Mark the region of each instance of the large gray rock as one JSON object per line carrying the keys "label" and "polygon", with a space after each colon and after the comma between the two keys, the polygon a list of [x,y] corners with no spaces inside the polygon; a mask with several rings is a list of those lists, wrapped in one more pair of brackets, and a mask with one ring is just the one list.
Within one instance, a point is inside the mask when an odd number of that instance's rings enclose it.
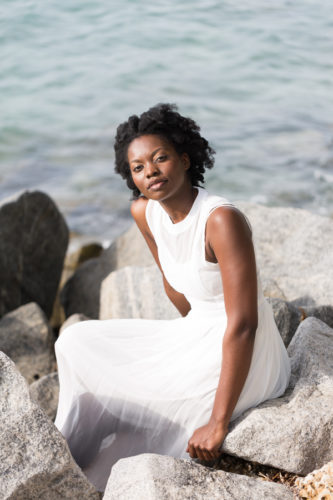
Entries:
{"label": "large gray rock", "polygon": [[114,241],[110,247],[102,252],[101,256],[97,258],[91,259],[81,264],[73,276],[68,280],[63,289],[61,295],[61,302],[64,308],[67,317],[75,313],[82,313],[93,319],[98,319],[100,308],[100,290],[102,282],[111,272],[126,266],[146,266],[151,265],[155,262],[141,234],[134,224],[128,231]]}
{"label": "large gray rock", "polygon": [[[60,301],[60,293],[64,285],[70,278],[82,263],[90,259],[99,257],[103,251],[103,247],[98,243],[90,242],[81,246],[74,251],[66,254],[62,273],[56,298],[54,303],[52,315],[50,319],[50,324],[54,329],[58,329],[66,319],[64,311]],[[71,243],[73,243],[72,239]]]}
{"label": "large gray rock", "polygon": [[4,354],[0,352],[0,407],[1,411],[0,442],[0,499],[5,500],[36,500],[45,499],[50,500],[77,499],[88,500],[99,499],[99,495],[83,474],[72,458],[67,445],[60,433],[38,405],[30,399],[28,386],[15,367],[14,363]]}
{"label": "large gray rock", "polygon": [[53,333],[41,308],[35,303],[26,304],[7,314],[0,321],[0,350],[6,354],[13,360],[24,377],[31,383],[54,370],[55,365],[54,348],[53,350],[54,340]]}
{"label": "large gray rock", "polygon": [[292,500],[293,496],[290,490],[285,486],[223,471],[215,471],[198,464],[193,461],[152,454],[144,454],[119,460],[113,467],[103,499],[108,500],[215,500],[275,500]]}
{"label": "large gray rock", "polygon": [[292,366],[292,374],[289,387],[285,395],[274,400],[270,400],[246,412],[233,423],[223,445],[223,450],[228,453],[239,456],[245,459],[276,467],[294,473],[304,475],[332,460],[333,452],[333,330],[321,321],[312,317],[306,319],[301,323],[288,348]]}
{"label": "large gray rock", "polygon": [[301,296],[313,298],[317,304],[333,304],[333,220],[329,218],[310,213],[304,210],[295,208],[271,208],[247,202],[240,202],[236,205],[246,213],[252,225],[258,265],[263,279],[273,279],[284,293],[287,300],[291,301]]}
{"label": "large gray rock", "polygon": [[301,304],[301,299],[291,302],[285,301],[280,299],[268,297],[268,300],[272,307],[274,315],[274,317],[282,338],[286,346],[288,346],[301,321],[308,317],[316,317],[328,325],[333,328],[333,306],[301,306],[297,305],[300,300]]}
{"label": "large gray rock", "polygon": [[275,320],[282,338],[284,342],[285,346],[288,346],[300,323],[305,316],[299,308],[295,307],[292,303],[276,298],[268,298],[268,302],[270,303],[272,307]]}
{"label": "large gray rock", "polygon": [[325,323],[332,328],[333,328],[333,306],[319,306],[313,307],[309,306],[311,307],[306,307],[300,308],[301,312],[306,316],[304,317],[315,317],[319,319]]}
{"label": "large gray rock", "polygon": [[178,311],[168,298],[164,290],[162,276],[159,269],[156,265],[147,267],[125,267],[117,271],[111,273],[108,277],[103,280],[101,288],[100,309],[100,319],[119,318],[169,319],[180,317],[180,313]]}
{"label": "large gray rock", "polygon": [[39,405],[45,412],[54,422],[57,410],[59,394],[59,386],[58,373],[54,372],[44,376],[40,379],[30,385],[29,389],[31,398],[39,404]]}
{"label": "large gray rock", "polygon": [[265,277],[261,277],[261,284],[263,293],[265,297],[274,298],[276,298],[286,300],[284,293],[278,285],[275,280]]}
{"label": "large gray rock", "polygon": [[37,302],[48,317],[50,317],[61,274],[68,241],[68,230],[65,220],[50,197],[43,193],[36,191],[31,192],[27,191],[0,203],[0,239],[1,243],[0,260],[0,274],[1,278],[0,299],[0,317],[24,304],[31,302]]}

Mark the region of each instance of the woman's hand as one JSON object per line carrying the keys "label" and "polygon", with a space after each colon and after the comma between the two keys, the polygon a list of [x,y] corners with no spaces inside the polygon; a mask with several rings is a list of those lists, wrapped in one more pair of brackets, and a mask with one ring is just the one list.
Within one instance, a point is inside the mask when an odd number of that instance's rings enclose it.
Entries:
{"label": "woman's hand", "polygon": [[209,461],[217,459],[221,453],[220,448],[228,431],[228,427],[227,425],[217,421],[211,417],[211,418],[207,424],[195,430],[191,438],[189,439],[186,451],[190,456],[192,458],[197,458],[204,461]]}

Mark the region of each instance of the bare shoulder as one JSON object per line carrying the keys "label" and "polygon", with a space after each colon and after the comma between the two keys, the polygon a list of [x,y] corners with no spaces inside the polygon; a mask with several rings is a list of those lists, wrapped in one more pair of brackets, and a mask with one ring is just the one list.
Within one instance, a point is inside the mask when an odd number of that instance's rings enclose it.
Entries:
{"label": "bare shoulder", "polygon": [[134,218],[137,215],[141,216],[140,215],[145,212],[148,201],[148,199],[143,196],[141,196],[135,200],[132,201],[131,206],[131,214],[132,214]]}
{"label": "bare shoulder", "polygon": [[242,240],[252,239],[252,235],[251,230],[245,216],[238,208],[231,206],[219,206],[209,216],[207,220],[207,224],[206,228],[207,236],[210,241],[219,236],[224,239],[232,237],[238,239],[244,239]]}
{"label": "bare shoulder", "polygon": [[140,197],[131,203],[131,213],[138,227],[144,236],[152,240],[154,239],[146,220],[146,210],[148,199],[144,197]]}
{"label": "bare shoulder", "polygon": [[145,212],[148,201],[148,199],[142,196],[137,199],[131,202],[131,213],[133,217],[135,220],[140,219],[145,216]]}

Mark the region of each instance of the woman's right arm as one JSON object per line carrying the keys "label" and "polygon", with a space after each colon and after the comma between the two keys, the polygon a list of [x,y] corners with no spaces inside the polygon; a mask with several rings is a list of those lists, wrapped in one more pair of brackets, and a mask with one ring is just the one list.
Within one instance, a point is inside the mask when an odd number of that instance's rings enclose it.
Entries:
{"label": "woman's right arm", "polygon": [[165,277],[158,257],[157,245],[148,225],[146,219],[145,212],[148,199],[141,197],[131,203],[131,213],[151,252],[162,274],[164,287],[166,293],[168,297],[178,310],[182,316],[186,316],[191,307],[184,295],[176,291],[169,283]]}

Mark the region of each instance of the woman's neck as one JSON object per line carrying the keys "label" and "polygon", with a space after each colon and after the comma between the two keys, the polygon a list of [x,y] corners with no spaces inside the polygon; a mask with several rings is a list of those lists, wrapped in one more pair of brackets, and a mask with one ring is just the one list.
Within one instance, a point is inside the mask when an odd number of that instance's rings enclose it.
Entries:
{"label": "woman's neck", "polygon": [[176,196],[171,199],[166,200],[160,202],[161,206],[167,213],[174,224],[181,222],[189,213],[198,194],[198,189],[191,185],[189,189],[183,191]]}

